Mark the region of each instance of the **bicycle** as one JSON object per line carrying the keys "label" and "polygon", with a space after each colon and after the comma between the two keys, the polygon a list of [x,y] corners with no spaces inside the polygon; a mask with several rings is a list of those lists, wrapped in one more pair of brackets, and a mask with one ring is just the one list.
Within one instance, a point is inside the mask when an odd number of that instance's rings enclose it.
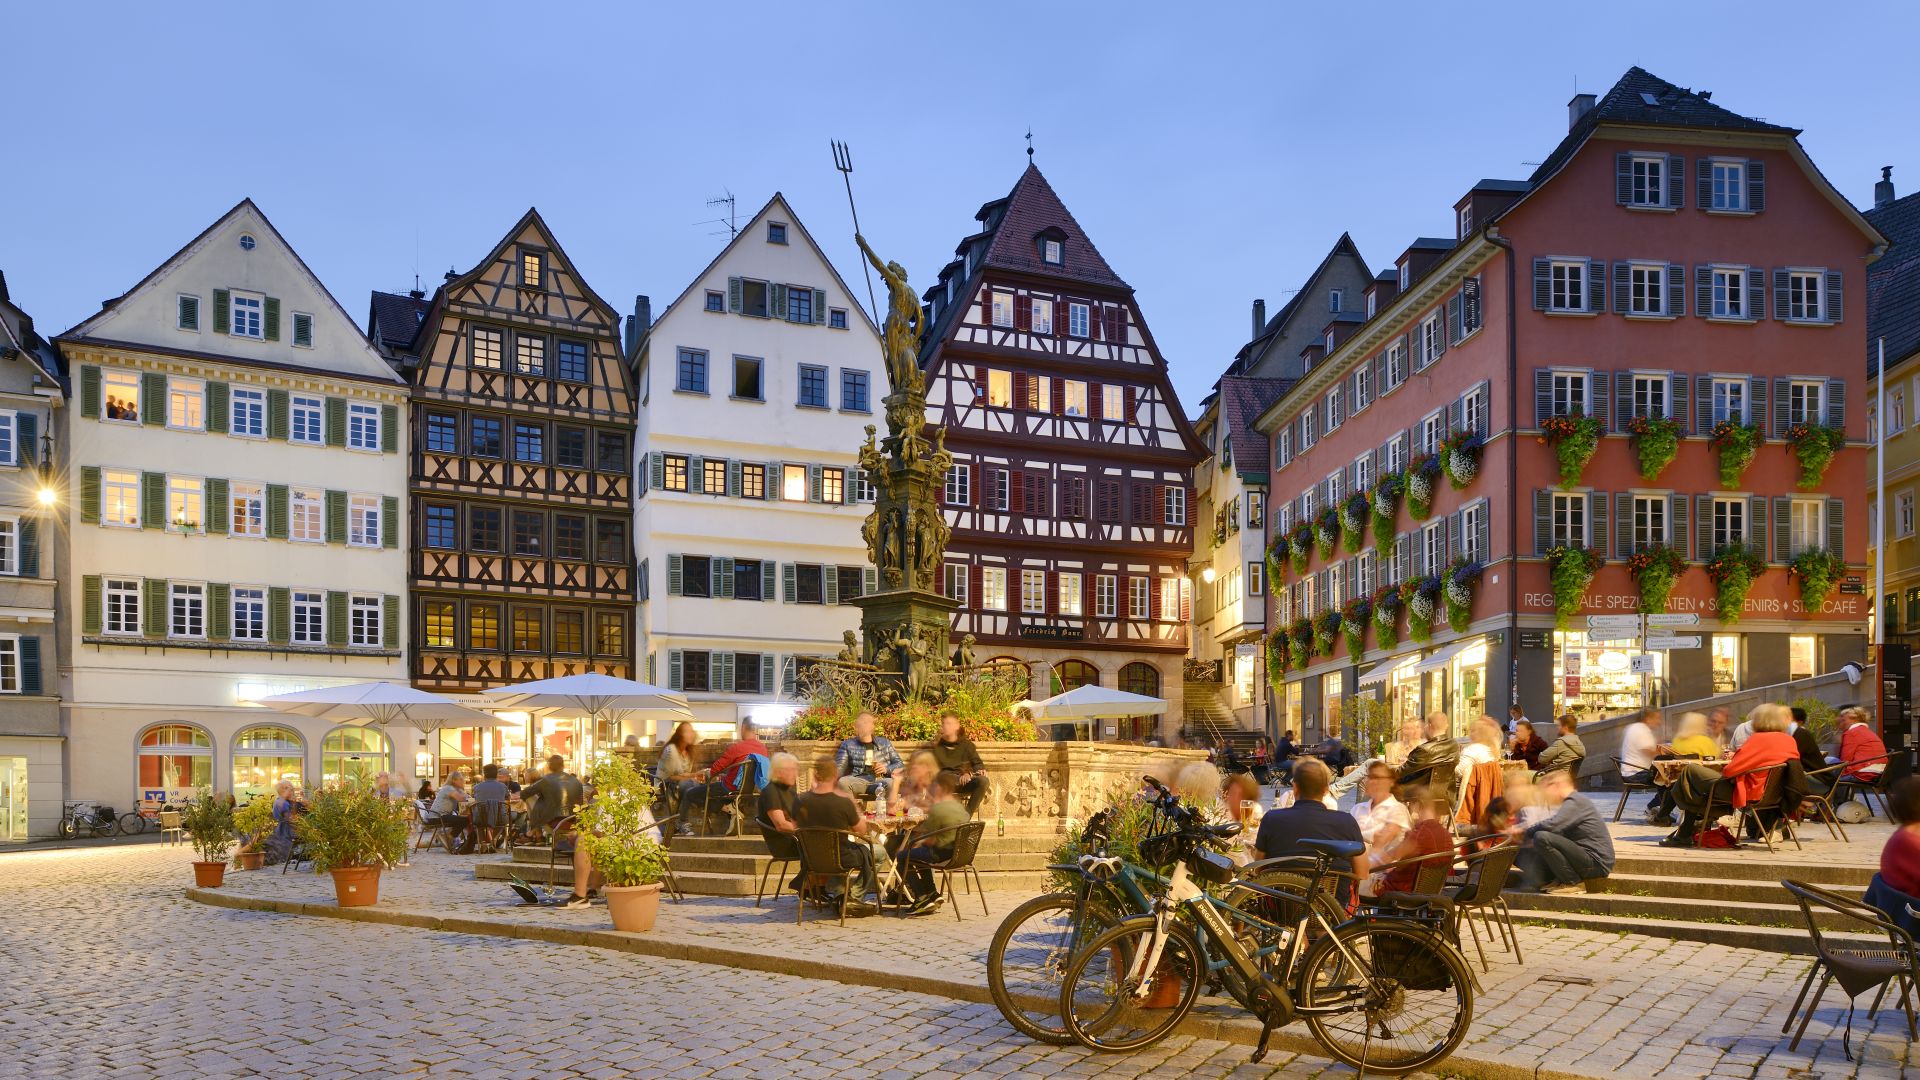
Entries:
{"label": "bicycle", "polygon": [[115,834],[120,825],[112,808],[97,803],[84,801],[71,804],[64,804],[62,817],[57,827],[59,836],[63,839],[72,839],[78,837],[109,837]]}
{"label": "bicycle", "polygon": [[[1153,914],[1156,896],[1164,893],[1170,879],[1145,868],[1121,862],[1119,871],[1107,878],[1096,878],[1087,868],[1107,855],[1113,809],[1093,814],[1082,833],[1080,843],[1088,851],[1073,863],[1050,864],[1048,870],[1076,877],[1072,889],[1053,892],[1026,901],[1004,917],[990,944],[986,959],[990,995],[1011,1026],[1034,1040],[1065,1046],[1073,1041],[1057,1011],[1059,979],[1081,945],[1128,916]],[[1218,980],[1229,995],[1252,1009],[1252,989],[1223,957],[1208,956],[1209,980]],[[1143,779],[1154,791],[1155,821],[1143,843],[1156,843],[1179,800],[1153,777]],[[1268,905],[1269,898],[1244,890],[1228,893],[1227,906],[1237,908]],[[1269,860],[1262,871],[1289,877],[1299,869],[1296,860]],[[1271,943],[1256,946],[1256,954],[1270,954],[1278,948]],[[1333,908],[1330,896],[1319,900],[1339,917],[1345,912]],[[1242,927],[1249,930],[1259,919],[1250,919]]]}
{"label": "bicycle", "polygon": [[[1351,861],[1365,850],[1361,843],[1303,840],[1316,859],[1306,890],[1298,892],[1234,881],[1234,867],[1204,845],[1237,834],[1239,825],[1205,826],[1190,809],[1178,808],[1182,824],[1163,841],[1175,861],[1168,889],[1151,916],[1130,918],[1096,936],[1072,958],[1060,987],[1060,1013],[1072,1038],[1091,1049],[1117,1051],[1140,1049],[1163,1040],[1194,1006],[1212,953],[1217,950],[1248,987],[1263,1029],[1252,1062],[1264,1060],[1273,1030],[1303,1018],[1316,1042],[1338,1061],[1358,1070],[1397,1075],[1429,1067],[1448,1056],[1465,1036],[1472,1019],[1475,984],[1462,954],[1442,935],[1443,914],[1426,905],[1392,913],[1372,912],[1335,924],[1313,900],[1324,880],[1354,877],[1331,869],[1335,860]],[[1273,898],[1300,914],[1291,928],[1262,922],[1257,930],[1282,942],[1284,956],[1250,955],[1226,921],[1254,918],[1205,893],[1201,883],[1231,885]],[[1095,877],[1110,879],[1121,873],[1121,860],[1109,857],[1088,865]]]}

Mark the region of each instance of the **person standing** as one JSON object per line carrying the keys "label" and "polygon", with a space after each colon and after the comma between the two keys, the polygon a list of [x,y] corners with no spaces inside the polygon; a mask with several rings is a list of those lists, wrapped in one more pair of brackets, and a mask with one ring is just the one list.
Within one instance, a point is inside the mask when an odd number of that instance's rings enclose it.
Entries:
{"label": "person standing", "polygon": [[1608,828],[1591,802],[1575,791],[1569,770],[1554,770],[1541,778],[1538,791],[1546,806],[1552,809],[1551,817],[1529,828],[1511,826],[1511,834],[1525,843],[1518,856],[1521,891],[1584,892],[1587,882],[1608,877],[1616,859]]}
{"label": "person standing", "polygon": [[890,740],[876,734],[877,716],[863,710],[854,720],[854,735],[842,741],[836,749],[835,758],[843,784],[856,796],[876,795],[884,791],[890,796],[898,783],[903,762]]}
{"label": "person standing", "polygon": [[984,764],[974,743],[963,736],[961,719],[955,711],[945,711],[939,716],[940,736],[931,748],[941,772],[953,774],[957,781],[956,796],[964,800],[969,816],[975,815],[988,790],[988,780]]}

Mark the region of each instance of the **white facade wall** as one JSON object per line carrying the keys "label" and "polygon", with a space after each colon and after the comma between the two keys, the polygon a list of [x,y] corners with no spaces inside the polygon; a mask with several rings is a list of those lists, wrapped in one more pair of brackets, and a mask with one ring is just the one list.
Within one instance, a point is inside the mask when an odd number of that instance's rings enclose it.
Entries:
{"label": "white facade wall", "polygon": [[[849,291],[782,199],[777,195],[649,330],[640,361],[639,470],[636,534],[642,579],[641,647],[652,682],[696,686],[691,670],[676,670],[693,653],[718,653],[771,657],[769,686],[735,667],[736,691],[688,689],[698,720],[723,726],[750,714],[769,724],[783,723],[794,702],[793,658],[837,654],[844,633],[858,628],[859,612],[835,587],[836,604],[802,602],[787,590],[790,577],[809,567],[869,567],[860,527],[870,504],[855,501],[856,456],[867,424],[884,428],[881,400],[887,391],[878,335]],[[796,500],[769,476],[766,498],[670,489],[664,466],[676,458],[726,460],[732,467],[807,465],[808,489]],[[673,587],[670,570],[690,556],[771,562],[772,595],[758,601],[686,595]],[[821,322],[802,323],[731,310],[735,281],[774,283],[813,290],[830,314]],[[759,400],[734,393],[734,357],[758,358],[762,384]],[[688,349],[705,353],[706,392],[680,388],[678,356]],[[826,368],[826,407],[800,405],[802,365]],[[822,501],[817,478],[836,469],[847,478],[842,502]],[[865,373],[866,409],[845,399],[842,372]],[[769,225],[785,226],[786,243],[769,241]],[[719,295],[721,311],[707,310],[709,292]],[[845,314],[845,329],[831,325],[835,311]]]}

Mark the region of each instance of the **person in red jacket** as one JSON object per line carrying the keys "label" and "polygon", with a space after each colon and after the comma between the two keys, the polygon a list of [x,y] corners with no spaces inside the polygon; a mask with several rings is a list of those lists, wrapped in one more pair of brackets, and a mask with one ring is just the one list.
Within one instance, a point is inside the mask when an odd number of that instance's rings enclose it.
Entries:
{"label": "person in red jacket", "polygon": [[[751,721],[743,720],[739,726],[739,739],[727,747],[706,772],[707,784],[689,789],[682,796],[681,804],[687,814],[699,813],[704,817],[706,804],[709,794],[717,798],[732,796],[739,790],[742,775],[751,771],[751,767],[745,770],[735,768],[754,754],[770,760],[771,752],[758,738]],[[702,824],[710,827],[711,823],[703,820]]]}
{"label": "person in red jacket", "polygon": [[1720,771],[1701,765],[1689,765],[1670,789],[1676,803],[1686,814],[1677,832],[1660,842],[1665,847],[1693,847],[1696,834],[1711,822],[1702,822],[1709,798],[1715,807],[1741,808],[1763,795],[1769,768],[1800,757],[1800,748],[1788,730],[1792,716],[1786,706],[1771,703],[1758,706],[1749,716],[1753,733]]}
{"label": "person in red jacket", "polygon": [[1830,764],[1851,763],[1853,767],[1842,771],[1842,780],[1867,785],[1875,784],[1886,767],[1888,751],[1882,738],[1867,721],[1866,711],[1857,707],[1849,707],[1840,711],[1837,717],[1841,730],[1837,756],[1828,759]]}

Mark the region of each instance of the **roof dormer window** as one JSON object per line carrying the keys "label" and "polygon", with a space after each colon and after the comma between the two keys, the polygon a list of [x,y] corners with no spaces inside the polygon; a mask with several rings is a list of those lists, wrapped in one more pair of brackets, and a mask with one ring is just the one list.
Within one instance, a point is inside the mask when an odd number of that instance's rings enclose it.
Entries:
{"label": "roof dormer window", "polygon": [[1410,283],[1410,262],[1402,262],[1398,268],[1398,276],[1399,288],[1403,290],[1407,289]]}
{"label": "roof dormer window", "polygon": [[1063,260],[1063,245],[1060,240],[1050,238],[1042,240],[1042,255],[1043,261],[1051,265],[1060,265]]}

